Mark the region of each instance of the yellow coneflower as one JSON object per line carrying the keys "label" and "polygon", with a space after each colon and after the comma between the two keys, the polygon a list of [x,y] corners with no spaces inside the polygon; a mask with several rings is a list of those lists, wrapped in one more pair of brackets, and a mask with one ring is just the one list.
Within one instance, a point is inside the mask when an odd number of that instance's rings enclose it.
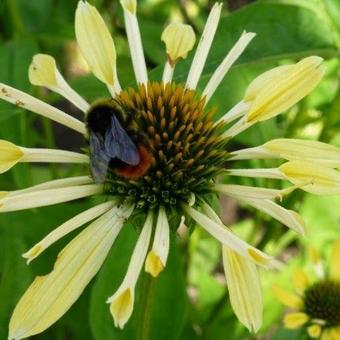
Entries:
{"label": "yellow coneflower", "polygon": [[[55,180],[17,191],[0,193],[0,213],[50,205],[96,195],[103,197],[103,202],[63,223],[23,255],[29,263],[60,238],[90,222],[88,226],[61,251],[51,273],[35,279],[16,306],[9,325],[9,339],[20,339],[42,332],[54,323],[68,310],[100,268],[117,236],[127,220],[138,214],[145,219],[125,277],[120,287],[108,300],[115,325],[122,328],[133,312],[135,286],[142,267],[155,278],[166,266],[169,250],[169,234],[176,231],[183,216],[192,219],[220,242],[223,247],[223,258],[231,304],[239,320],[252,331],[258,331],[262,321],[262,296],[257,266],[268,268],[275,263],[271,257],[242,240],[223,224],[209,204],[209,197],[223,193],[263,211],[295,231],[304,234],[304,223],[296,212],[284,209],[275,200],[297,188],[319,194],[340,192],[340,176],[334,168],[339,165],[340,150],[323,143],[284,139],[271,141],[261,146],[232,152],[228,152],[228,143],[232,137],[256,123],[273,117],[288,109],[313,90],[324,74],[321,58],[316,56],[307,57],[295,64],[275,68],[256,78],[249,86],[242,100],[219,120],[214,121],[214,111],[205,107],[230,68],[254,37],[254,33],[244,32],[213,74],[203,91],[196,91],[219,21],[222,4],[214,4],[195,52],[185,85],[173,82],[173,74],[177,63],[188,55],[195,42],[195,34],[190,26],[179,23],[170,24],[164,31],[161,37],[165,44],[167,57],[161,82],[149,82],[137,17],[137,4],[135,0],[122,0],[127,35],[136,82],[135,88],[121,89],[117,73],[115,45],[103,19],[95,8],[85,1],[80,1],[76,10],[75,27],[77,41],[81,52],[93,74],[106,85],[110,94],[108,99],[89,103],[72,89],[59,72],[55,61],[51,56],[40,54],[35,56],[29,69],[29,78],[32,84],[45,87],[62,95],[84,113],[84,122],[23,92],[0,83],[0,98],[62,124],[83,135],[89,146],[87,154],[59,150],[23,148],[6,141],[0,141],[0,172],[6,171],[19,162],[86,163],[83,176]],[[290,181],[294,185],[284,190],[216,183],[216,176],[243,176],[272,178]],[[274,169],[230,169],[227,161],[253,158],[277,158],[289,161]]]}
{"label": "yellow coneflower", "polygon": [[309,336],[312,338],[324,340],[340,340],[340,239],[334,242],[329,265],[325,269],[316,250],[312,247],[309,256],[315,270],[315,277],[311,280],[307,275],[303,269],[299,268],[294,271],[293,281],[295,293],[290,292],[278,286],[273,287],[274,293],[280,301],[280,302],[293,310],[284,316],[284,324],[286,328],[293,329],[301,328],[305,329]]}

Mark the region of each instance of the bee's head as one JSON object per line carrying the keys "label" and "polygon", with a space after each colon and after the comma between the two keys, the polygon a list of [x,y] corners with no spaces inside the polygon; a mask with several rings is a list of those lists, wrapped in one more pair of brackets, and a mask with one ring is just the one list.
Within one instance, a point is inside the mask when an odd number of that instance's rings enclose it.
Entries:
{"label": "bee's head", "polygon": [[114,114],[120,120],[124,118],[124,113],[121,107],[113,100],[101,100],[94,103],[91,107],[87,113],[86,119],[87,127],[89,131],[104,136],[108,128],[111,124],[111,119]]}

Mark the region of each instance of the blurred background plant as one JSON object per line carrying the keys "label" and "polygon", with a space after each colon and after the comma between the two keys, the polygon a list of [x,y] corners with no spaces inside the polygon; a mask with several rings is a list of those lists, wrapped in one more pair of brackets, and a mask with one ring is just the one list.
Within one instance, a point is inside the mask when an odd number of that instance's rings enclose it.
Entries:
{"label": "blurred background plant", "polygon": [[[173,247],[168,266],[161,275],[152,292],[143,292],[144,277],[141,281],[133,318],[124,331],[115,329],[105,301],[122,279],[130,254],[137,235],[133,228],[126,228],[117,241],[100,273],[78,301],[64,317],[44,334],[32,338],[37,339],[104,340],[115,339],[168,340],[181,339],[291,339],[304,339],[305,333],[283,329],[281,322],[282,310],[270,289],[274,281],[288,286],[291,270],[306,261],[303,250],[307,243],[327,253],[330,242],[340,235],[340,197],[316,197],[298,192],[285,199],[284,206],[299,210],[306,222],[309,235],[304,239],[260,213],[222,197],[224,221],[251,243],[286,262],[286,267],[279,273],[262,272],[265,300],[264,324],[258,335],[253,336],[238,322],[229,305],[218,242],[197,228],[190,237],[183,235],[177,239],[179,247]],[[339,84],[340,0],[225,0],[223,16],[200,86],[204,85],[210,75],[243,30],[256,32],[257,36],[224,80],[213,102],[221,115],[241,98],[248,83],[258,74],[276,65],[294,61],[310,55],[320,55],[326,60],[327,72],[323,81],[312,94],[286,114],[251,128],[237,137],[229,148],[257,146],[272,138],[285,137],[313,139],[340,145],[340,89]],[[78,52],[74,35],[74,16],[77,0],[0,0],[0,81],[30,93],[80,118],[79,113],[59,96],[39,88],[33,88],[28,81],[27,71],[33,55],[37,53],[52,54],[71,85],[90,101],[107,95],[106,89],[88,71]],[[61,241],[28,267],[20,255],[48,232],[92,203],[83,201],[0,216],[0,339],[6,339],[8,321],[15,304],[34,276],[49,273],[58,252],[73,235]],[[165,59],[164,47],[159,36],[169,20],[181,20],[192,25],[197,33],[201,33],[213,0],[139,0],[139,18],[148,66],[153,77],[160,76]],[[29,147],[58,147],[70,150],[78,150],[85,145],[73,133],[43,118],[0,102],[0,138]],[[118,74],[123,86],[133,84],[133,75],[124,28],[122,12],[118,0],[91,0],[100,11],[112,30],[118,54]],[[0,190],[11,190],[65,175],[77,175],[77,166],[49,166],[21,164],[0,177]],[[273,187],[277,184],[273,180],[257,179],[236,179],[244,184]],[[190,59],[178,65],[175,74],[176,81],[184,80]],[[252,160],[258,167],[271,166],[273,161]]]}

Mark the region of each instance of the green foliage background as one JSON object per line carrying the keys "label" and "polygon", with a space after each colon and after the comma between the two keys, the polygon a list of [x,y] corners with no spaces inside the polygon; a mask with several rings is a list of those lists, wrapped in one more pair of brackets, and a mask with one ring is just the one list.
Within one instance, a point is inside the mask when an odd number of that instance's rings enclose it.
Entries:
{"label": "green foliage background", "polygon": [[[264,324],[256,338],[237,321],[230,307],[223,274],[219,243],[197,228],[189,239],[173,240],[168,266],[156,282],[143,274],[138,285],[136,306],[132,319],[123,331],[115,329],[105,299],[114,292],[123,278],[137,234],[133,228],[124,228],[102,269],[79,300],[61,320],[44,333],[32,339],[108,340],[113,339],[169,340],[200,339],[304,339],[303,333],[283,330],[281,324],[282,309],[269,290],[273,282],[288,286],[291,269],[304,263],[308,267],[304,249],[311,244],[327,253],[332,240],[340,236],[340,197],[316,197],[295,192],[283,202],[284,206],[299,210],[307,223],[308,236],[302,239],[262,214],[245,207],[228,206],[224,211],[224,216],[235,232],[262,249],[287,261],[287,267],[280,273],[261,272],[265,296]],[[319,140],[340,145],[339,82],[340,0],[281,0],[225,1],[223,16],[200,85],[201,89],[243,30],[256,32],[257,36],[223,81],[212,101],[221,114],[240,100],[248,83],[258,74],[276,65],[295,61],[310,54],[325,57],[327,69],[326,77],[314,92],[286,114],[244,132],[234,140],[231,149],[258,145],[269,139],[280,137],[299,137]],[[35,95],[77,116],[82,117],[70,105],[54,94],[33,87],[28,83],[27,70],[33,55],[40,52],[53,55],[73,86],[89,101],[107,95],[105,88],[92,76],[85,73],[79,64],[75,66],[74,32],[73,21],[77,0],[0,0],[0,81]],[[68,218],[94,204],[89,200],[27,211],[0,215],[0,339],[6,339],[8,321],[15,304],[34,277],[49,272],[58,253],[74,234],[55,244],[28,267],[20,255],[50,231]],[[201,33],[212,3],[205,0],[157,0],[153,1],[139,0],[139,18],[148,65],[153,79],[159,79],[165,59],[164,48],[159,37],[171,15],[193,25],[197,33]],[[58,147],[78,151],[84,144],[73,133],[42,118],[1,102],[0,107],[0,138],[28,147]],[[100,10],[113,33],[118,54],[118,73],[123,86],[133,83],[134,79],[124,29],[122,13],[118,0],[92,0],[92,4]],[[13,190],[54,178],[76,175],[80,167],[46,166],[21,164],[0,177],[0,190]],[[240,183],[272,187],[278,185],[271,180],[257,179],[239,179]],[[191,57],[178,65],[175,75],[177,81],[184,81]],[[252,161],[253,166],[271,166],[267,161]]]}

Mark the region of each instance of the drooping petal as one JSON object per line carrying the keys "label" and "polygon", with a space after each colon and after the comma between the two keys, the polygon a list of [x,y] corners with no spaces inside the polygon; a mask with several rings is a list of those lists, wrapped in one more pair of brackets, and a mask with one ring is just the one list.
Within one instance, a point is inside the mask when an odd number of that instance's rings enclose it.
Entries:
{"label": "drooping petal", "polygon": [[287,110],[307,95],[317,86],[324,74],[324,69],[322,65],[323,59],[315,56],[311,56],[303,59],[299,62],[293,65],[286,67],[281,67],[278,69],[270,70],[266,75],[261,77],[261,81],[255,79],[256,85],[250,84],[252,90],[246,92],[246,97],[245,101],[251,100],[252,104],[249,112],[247,116],[247,122],[252,122],[263,121],[273,117]]}
{"label": "drooping petal", "polygon": [[87,185],[75,186],[61,188],[44,190],[29,192],[20,193],[15,195],[8,195],[0,199],[0,212],[4,212],[15,211],[51,205],[69,201],[94,195],[101,193],[103,189],[102,185],[92,184]]}
{"label": "drooping petal", "polygon": [[187,214],[191,217],[203,228],[221,243],[227,246],[240,255],[243,256],[257,264],[264,267],[268,267],[272,266],[274,262],[272,258],[266,254],[245,242],[232,233],[232,231],[221,223],[218,223],[215,218],[208,217],[208,216],[191,207],[187,206],[183,206],[183,208]]}
{"label": "drooping petal", "polygon": [[14,144],[4,140],[0,140],[0,174],[5,172],[12,168],[15,165],[23,158],[24,154],[22,150],[17,146]]}
{"label": "drooping petal", "polygon": [[52,106],[46,103],[23,92],[2,83],[0,83],[0,98],[6,101],[33,112],[43,116],[57,122],[70,128],[85,135],[86,131],[85,124],[71,116]]}
{"label": "drooping petal", "polygon": [[190,68],[186,84],[186,87],[193,90],[196,89],[198,83],[204,67],[208,54],[210,50],[213,39],[215,35],[220,18],[222,7],[222,3],[215,3],[211,10],[205,26],[200,40],[194,57]]}
{"label": "drooping petal", "polygon": [[308,315],[302,312],[297,312],[295,313],[290,313],[285,316],[283,321],[286,328],[292,329],[296,329],[301,327],[302,326],[307,322],[309,318]]}
{"label": "drooping petal", "polygon": [[301,297],[300,297],[296,294],[289,292],[277,285],[274,285],[272,288],[274,294],[279,301],[286,306],[296,309],[299,309],[303,307],[303,301]]}
{"label": "drooping petal", "polygon": [[109,31],[103,19],[95,7],[84,1],[80,1],[79,0],[75,18],[75,31],[80,50],[90,69],[97,78],[106,84],[109,90],[113,96],[120,91],[120,86],[118,81],[116,65],[116,52],[114,43]]}
{"label": "drooping petal", "polygon": [[49,89],[63,96],[76,106],[83,112],[87,112],[90,106],[76,91],[72,89],[62,76],[58,69],[54,58],[48,55],[42,54],[38,54],[33,57],[32,63],[29,68],[29,78],[30,82],[34,85],[47,87]]}
{"label": "drooping petal", "polygon": [[313,162],[295,161],[290,161],[280,166],[279,169],[287,178],[291,182],[296,185],[299,185],[302,190],[315,194],[324,195],[340,194],[340,172],[335,170],[318,164]]}
{"label": "drooping petal", "polygon": [[221,82],[231,67],[243,52],[248,45],[255,36],[255,33],[247,32],[243,32],[239,39],[221,63],[214,72],[203,92],[203,96],[206,96],[206,102],[210,99]]}
{"label": "drooping petal", "polygon": [[120,1],[124,11],[125,26],[128,39],[132,62],[137,83],[146,85],[148,81],[147,69],[144,54],[140,31],[138,22],[136,14],[137,6],[137,0],[122,0]]}
{"label": "drooping petal", "polygon": [[166,213],[164,207],[160,207],[158,215],[156,229],[153,244],[150,252],[148,253],[145,264],[145,271],[149,273],[154,277],[157,277],[164,268],[166,264],[169,251],[169,232],[169,225]]}
{"label": "drooping petal", "polygon": [[107,301],[110,305],[110,310],[114,320],[115,326],[122,329],[132,314],[134,303],[134,290],[146,256],[148,249],[152,232],[153,220],[152,212],[150,210],[132,255],[126,275],[122,283],[114,295],[110,297]]}
{"label": "drooping petal", "polygon": [[262,322],[263,305],[261,285],[258,272],[256,266],[253,262],[237,253],[225,246],[223,246],[223,262],[229,293],[231,305],[238,319],[251,331],[257,332],[261,326]]}
{"label": "drooping petal", "polygon": [[317,141],[285,138],[280,139],[275,139],[265,143],[262,147],[274,156],[290,160],[314,162],[318,163],[324,166],[331,167],[340,167],[340,148],[329,144]]}
{"label": "drooping petal", "polygon": [[336,240],[333,245],[332,250],[332,252],[330,260],[330,274],[329,274],[331,279],[335,280],[340,282],[340,240]]}
{"label": "drooping petal", "polygon": [[114,201],[109,201],[96,206],[89,209],[77,215],[61,225],[55,229],[29,250],[21,256],[27,259],[27,264],[28,264],[37,257],[50,246],[60,239],[64,236],[68,234],[92,220],[102,215],[112,208],[117,203]]}
{"label": "drooping petal", "polygon": [[305,236],[306,231],[306,227],[304,222],[301,216],[293,210],[289,210],[282,207],[278,204],[270,200],[266,199],[243,199],[244,202],[269,215],[283,224],[300,234]]}
{"label": "drooping petal", "polygon": [[72,305],[76,301],[87,285],[98,271],[105,259],[116,237],[121,229],[126,218],[131,214],[133,207],[129,206],[114,208],[93,223],[76,237],[60,252],[52,272],[44,276],[37,277],[17,304],[10,321],[9,332],[9,339],[22,339],[40,333],[49,327],[61,317]]}

